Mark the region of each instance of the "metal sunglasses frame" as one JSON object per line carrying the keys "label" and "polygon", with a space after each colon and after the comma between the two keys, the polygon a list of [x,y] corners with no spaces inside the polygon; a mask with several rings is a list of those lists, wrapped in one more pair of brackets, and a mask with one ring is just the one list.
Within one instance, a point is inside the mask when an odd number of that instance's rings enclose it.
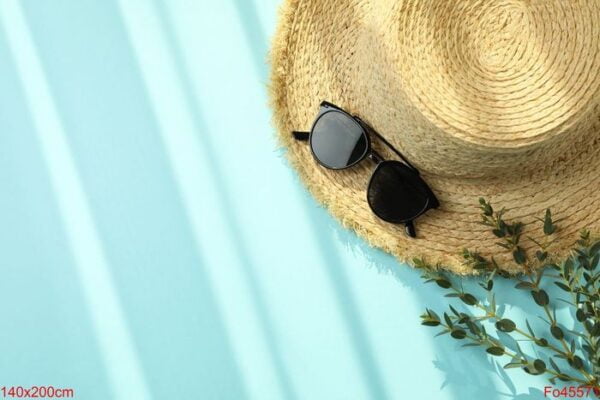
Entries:
{"label": "metal sunglasses frame", "polygon": [[[293,131],[292,133],[295,139],[302,141],[309,141],[311,152],[318,164],[326,168],[334,170],[341,170],[353,167],[367,158],[371,159],[376,165],[376,169],[372,172],[367,189],[368,192],[374,177],[381,166],[385,163],[389,162],[400,163],[416,175],[415,179],[425,190],[427,197],[427,202],[419,213],[407,220],[390,221],[382,217],[372,205],[368,195],[367,200],[372,211],[380,218],[391,223],[401,223],[405,225],[407,235],[411,237],[416,237],[416,232],[414,226],[414,220],[429,210],[439,207],[439,201],[425,181],[421,178],[418,169],[412,165],[402,153],[396,149],[393,145],[358,116],[350,114],[338,106],[324,100],[320,105],[320,110],[309,132],[299,131]],[[364,152],[357,160],[350,164],[343,167],[333,167],[326,164],[316,157],[312,144],[312,135],[317,122],[325,115],[331,112],[341,113],[351,121],[357,124],[367,141],[367,145]],[[401,159],[403,163],[395,160],[387,160],[373,148],[372,143],[371,135],[377,138],[391,150]]]}

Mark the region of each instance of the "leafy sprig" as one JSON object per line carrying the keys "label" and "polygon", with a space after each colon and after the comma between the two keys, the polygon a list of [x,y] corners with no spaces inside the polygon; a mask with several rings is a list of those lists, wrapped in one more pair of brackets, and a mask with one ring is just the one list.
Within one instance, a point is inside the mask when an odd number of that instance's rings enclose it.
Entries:
{"label": "leafy sprig", "polygon": [[[540,218],[543,240],[527,237],[535,246],[534,250],[526,248],[522,240],[526,225],[518,221],[514,222],[505,220],[506,209],[495,211],[491,204],[484,199],[480,199],[481,223],[490,228],[492,234],[499,239],[497,244],[510,254],[513,261],[520,266],[524,272],[514,277],[492,257],[485,257],[474,251],[465,249],[462,254],[465,264],[480,272],[479,293],[466,292],[458,279],[440,268],[440,265],[431,265],[423,259],[413,260],[426,282],[432,282],[447,291],[446,297],[460,300],[466,311],[458,311],[451,303],[441,317],[429,308],[421,315],[422,325],[443,328],[436,336],[448,334],[455,339],[467,342],[463,346],[482,347],[491,356],[511,358],[504,368],[520,368],[525,372],[532,375],[546,374],[553,384],[558,380],[592,387],[596,395],[600,393],[600,250],[600,241],[594,241],[588,231],[582,232],[570,254],[560,262],[552,253],[552,245],[556,243],[559,226],[549,210]],[[535,332],[527,319],[524,327],[501,315],[493,289],[495,280],[499,278],[516,280],[515,289],[529,292],[532,300],[540,309],[540,318],[547,324],[547,330]],[[572,310],[579,325],[575,330],[569,330],[557,319],[556,306],[558,301],[566,303]],[[517,340],[529,342],[549,355],[536,357],[528,356],[520,347]],[[554,285],[569,295],[567,299],[561,298],[551,299],[547,285]],[[486,325],[492,325],[499,334],[495,337],[486,332]],[[515,349],[505,342],[508,338]]]}

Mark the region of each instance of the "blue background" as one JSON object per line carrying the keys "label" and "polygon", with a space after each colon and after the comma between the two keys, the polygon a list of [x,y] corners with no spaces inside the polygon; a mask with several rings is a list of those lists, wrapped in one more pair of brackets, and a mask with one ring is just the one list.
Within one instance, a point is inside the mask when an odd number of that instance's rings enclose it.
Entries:
{"label": "blue background", "polygon": [[[456,341],[420,325],[419,315],[426,306],[442,311],[445,301],[439,288],[422,284],[419,274],[341,228],[306,192],[275,143],[267,97],[268,67],[265,62],[277,15],[278,0],[229,0],[225,1],[109,0],[0,0],[0,319],[0,386],[50,385],[75,389],[77,399],[541,399],[545,378],[532,378],[519,371],[498,371],[497,365],[507,359],[491,359],[479,349],[462,349]],[[515,319],[530,313],[528,299],[513,295],[507,282],[500,290],[499,302],[512,298],[507,310]]]}

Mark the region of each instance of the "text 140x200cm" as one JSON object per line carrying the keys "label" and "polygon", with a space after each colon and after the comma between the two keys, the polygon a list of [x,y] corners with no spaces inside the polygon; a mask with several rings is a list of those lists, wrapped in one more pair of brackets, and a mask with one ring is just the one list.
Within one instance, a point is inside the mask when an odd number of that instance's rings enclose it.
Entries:
{"label": "text 140x200cm", "polygon": [[32,386],[28,388],[21,386],[2,386],[0,389],[0,394],[1,398],[21,398],[25,399],[30,398],[74,398],[75,394],[73,388],[57,388],[53,386]]}

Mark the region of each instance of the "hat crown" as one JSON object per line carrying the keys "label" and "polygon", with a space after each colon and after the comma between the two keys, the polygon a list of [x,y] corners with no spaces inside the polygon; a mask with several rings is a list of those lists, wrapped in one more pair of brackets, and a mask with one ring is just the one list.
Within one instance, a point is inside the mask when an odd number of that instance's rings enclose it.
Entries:
{"label": "hat crown", "polygon": [[496,176],[517,171],[526,173],[548,167],[564,158],[566,153],[586,151],[598,132],[588,127],[598,124],[598,96],[600,84],[600,27],[596,19],[600,13],[600,3],[591,0],[578,2],[576,6],[562,0],[526,1],[506,0],[490,2],[400,1],[370,1],[373,8],[362,21],[365,25],[357,39],[358,50],[352,53],[358,72],[348,83],[364,94],[353,107],[404,151],[422,169],[444,175],[467,177]]}
{"label": "hat crown", "polygon": [[[561,224],[552,244],[559,258],[568,253],[578,232],[585,228],[596,233],[600,223],[599,193],[600,145],[599,75],[600,71],[600,0],[285,0],[272,51],[271,98],[279,136],[294,167],[313,195],[347,226],[355,229],[359,236],[405,261],[417,256],[459,273],[475,273],[456,249],[467,248],[494,259],[514,272],[521,271],[510,253],[499,248],[496,237],[481,224],[477,199],[483,196],[499,208],[508,207],[511,221],[533,222],[549,208]],[[374,170],[368,161],[342,171],[333,171],[316,164],[307,145],[293,140],[289,131],[310,127],[321,100],[328,100],[361,117],[394,144],[417,167],[441,204],[417,219],[417,240],[405,238],[403,226],[385,223],[376,217],[365,200],[364,189]],[[549,239],[533,223],[519,246],[534,251],[537,242]],[[374,147],[383,149],[375,138]]]}

